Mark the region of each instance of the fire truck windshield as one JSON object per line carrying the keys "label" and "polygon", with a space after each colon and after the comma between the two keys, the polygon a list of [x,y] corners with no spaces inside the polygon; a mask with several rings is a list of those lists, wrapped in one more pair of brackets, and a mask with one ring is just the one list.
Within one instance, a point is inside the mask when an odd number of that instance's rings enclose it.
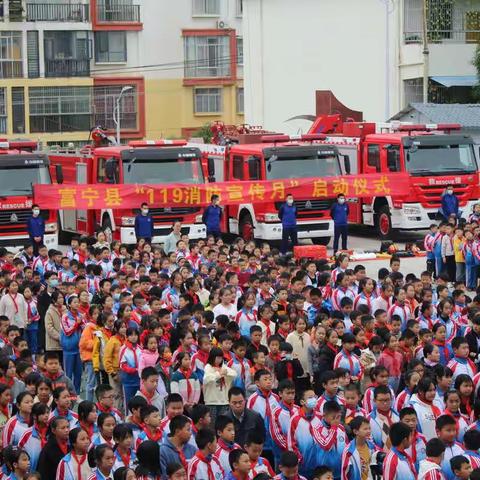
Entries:
{"label": "fire truck windshield", "polygon": [[141,159],[137,158],[123,164],[124,175],[124,184],[147,183],[153,184],[172,183],[182,183],[199,184],[204,182],[201,164],[199,158],[183,158],[161,159]]}
{"label": "fire truck windshield", "polygon": [[19,166],[4,166],[0,164],[0,197],[14,196],[31,195],[32,193],[32,184],[50,184],[51,182],[49,171],[45,165],[39,165],[35,166],[31,165]]}
{"label": "fire truck windshield", "polygon": [[406,169],[413,175],[423,176],[426,175],[459,174],[465,174],[477,172],[477,166],[472,144],[418,145],[413,144],[410,148],[406,149]]}
{"label": "fire truck windshield", "polygon": [[276,154],[266,157],[266,178],[270,180],[277,179],[320,177],[325,177],[341,175],[338,158],[335,154],[314,150],[311,154],[304,151],[299,155],[284,154],[280,151]]}

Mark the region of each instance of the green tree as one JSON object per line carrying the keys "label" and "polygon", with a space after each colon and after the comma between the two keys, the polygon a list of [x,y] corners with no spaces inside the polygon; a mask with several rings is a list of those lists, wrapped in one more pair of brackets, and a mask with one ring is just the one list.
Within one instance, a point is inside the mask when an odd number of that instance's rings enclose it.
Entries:
{"label": "green tree", "polygon": [[195,132],[192,135],[192,137],[198,137],[203,138],[204,143],[208,144],[212,143],[213,135],[212,133],[210,124],[207,123],[201,127]]}
{"label": "green tree", "polygon": [[473,88],[473,96],[477,102],[480,102],[480,43],[478,43],[476,47],[474,57],[472,62],[476,70],[477,74],[477,83]]}

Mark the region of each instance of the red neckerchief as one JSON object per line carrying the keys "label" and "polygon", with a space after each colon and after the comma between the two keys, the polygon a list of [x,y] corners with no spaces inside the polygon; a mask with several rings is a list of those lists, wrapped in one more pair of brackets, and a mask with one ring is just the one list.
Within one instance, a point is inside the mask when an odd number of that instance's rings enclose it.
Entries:
{"label": "red neckerchief", "polygon": [[337,354],[338,352],[338,351],[337,347],[336,347],[329,342],[327,342],[326,345],[333,353]]}
{"label": "red neckerchief", "polygon": [[206,364],[208,360],[209,354],[209,352],[206,352],[202,350],[198,350],[195,355],[202,363]]}
{"label": "red neckerchief", "polygon": [[154,441],[154,442],[158,442],[162,439],[163,433],[161,429],[157,428],[155,432],[153,433],[152,434],[150,430],[146,425],[144,429],[144,430],[148,439]]}
{"label": "red neckerchief", "polygon": [[110,330],[104,327],[102,327],[102,333],[109,339],[111,338],[113,334],[112,330]]}
{"label": "red neckerchief", "polygon": [[15,382],[14,383],[14,378],[7,379],[7,377],[3,377],[0,379],[0,383],[1,383],[9,387],[11,387],[13,386]]}
{"label": "red neckerchief", "polygon": [[256,344],[255,342],[251,342],[251,346],[253,346],[256,351],[259,351],[261,347],[261,343]]}
{"label": "red neckerchief", "polygon": [[140,391],[145,398],[148,404],[151,405],[152,400],[155,394],[155,392],[151,394],[150,394],[145,390],[143,386],[140,389]]}
{"label": "red neckerchief", "polygon": [[134,424],[142,430],[146,427],[145,426],[141,421],[136,420],[132,415],[129,419],[130,423]]}
{"label": "red neckerchief", "polygon": [[[225,386],[225,379],[222,375],[218,381],[220,389],[222,392]],[[220,373],[220,371],[222,367],[212,367]]]}
{"label": "red neckerchief", "polygon": [[18,314],[19,310],[19,308],[16,301],[18,294],[18,293],[13,296],[10,293],[8,294],[14,304],[15,308],[15,314]]}
{"label": "red neckerchief", "polygon": [[391,417],[392,413],[392,411],[391,409],[387,411],[382,411],[378,409],[376,411],[386,418],[389,426],[393,425],[393,421]]}
{"label": "red neckerchief", "polygon": [[63,454],[64,455],[66,455],[68,452],[68,445],[67,441],[61,442],[57,440],[57,443],[59,447]]}
{"label": "red neckerchief", "polygon": [[271,323],[270,320],[266,320],[267,323],[264,322],[266,321],[262,318],[261,317],[260,322],[265,326],[266,330],[266,337],[269,338],[272,334],[271,328],[270,327]]}
{"label": "red neckerchief", "polygon": [[286,332],[280,329],[277,331],[277,335],[281,336],[285,341],[289,333],[289,331],[286,331]]}
{"label": "red neckerchief", "polygon": [[275,354],[272,354],[270,351],[269,356],[269,357],[272,361],[277,362],[281,361],[281,355],[279,353]]}
{"label": "red neckerchief", "polygon": [[97,410],[98,410],[103,413],[113,414],[113,408],[104,407],[104,406],[99,403],[101,402],[97,402],[96,405]]}
{"label": "red neckerchief", "polygon": [[88,435],[90,439],[91,439],[94,433],[94,425],[92,424],[86,424],[83,422],[79,422],[80,426]]}
{"label": "red neckerchief", "polygon": [[399,366],[398,358],[396,358],[395,352],[388,348],[385,348],[383,351],[384,353],[392,358],[394,366],[397,371],[400,369],[400,364]]}
{"label": "red neckerchief", "polygon": [[287,373],[287,378],[291,380],[293,380],[293,366],[291,361],[287,361],[286,363]]}
{"label": "red neckerchief", "polygon": [[466,413],[470,418],[470,416],[472,412],[472,407],[469,398],[465,398],[461,396],[460,398],[461,400],[461,405],[465,407],[466,411]]}
{"label": "red neckerchief", "polygon": [[81,468],[83,464],[87,459],[87,454],[81,455],[79,458],[73,450],[71,453],[72,456],[75,460],[77,464],[77,478],[78,480],[82,479],[82,475]]}
{"label": "red neckerchief", "polygon": [[165,375],[168,376],[170,375],[170,369],[172,365],[172,361],[171,360],[167,360],[161,359],[159,363]]}
{"label": "red neckerchief", "polygon": [[187,388],[187,399],[189,400],[192,393],[193,388],[190,381],[189,380],[193,372],[191,368],[187,370],[181,368],[180,371],[184,376],[186,380]]}
{"label": "red neckerchief", "polygon": [[52,381],[52,383],[56,381],[61,375],[61,373],[59,372],[56,374],[51,374],[45,371],[44,376],[47,378]]}
{"label": "red neckerchief", "polygon": [[1,406],[0,404],[0,410],[7,419],[7,421],[10,417],[10,411],[8,403],[6,406]]}
{"label": "red neckerchief", "polygon": [[212,468],[211,463],[200,450],[195,453],[196,457],[201,461],[205,463],[207,467],[207,471],[208,479],[205,480],[215,480],[215,476]]}
{"label": "red neckerchief", "polygon": [[68,417],[69,411],[68,409],[61,409],[61,408],[57,406],[57,411],[59,415],[58,416],[64,417]]}
{"label": "red neckerchief", "polygon": [[128,449],[128,453],[126,455],[122,455],[122,454],[118,448],[117,447],[117,451],[120,457],[122,462],[126,468],[129,468],[130,464],[131,455],[131,451],[132,450]]}
{"label": "red neckerchief", "polygon": [[43,427],[39,427],[41,426],[36,423],[35,422],[34,426],[38,433],[40,438],[42,448],[46,445],[47,441],[48,424]]}
{"label": "red neckerchief", "polygon": [[179,456],[180,461],[183,466],[187,471],[188,469],[188,464],[185,455],[183,451],[183,448],[176,448],[176,450]]}
{"label": "red neckerchief", "polygon": [[138,363],[136,347],[138,346],[133,346],[133,344],[127,340],[125,342],[126,347],[131,349],[133,353],[134,357],[135,364],[135,368],[138,368]]}

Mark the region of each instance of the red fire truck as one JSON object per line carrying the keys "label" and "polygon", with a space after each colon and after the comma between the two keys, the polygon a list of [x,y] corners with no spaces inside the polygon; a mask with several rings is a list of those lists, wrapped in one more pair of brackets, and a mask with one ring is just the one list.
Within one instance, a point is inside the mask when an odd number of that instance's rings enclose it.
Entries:
{"label": "red fire truck", "polygon": [[[61,166],[65,183],[92,184],[102,183],[115,184],[141,184],[184,183],[199,184],[204,183],[200,149],[187,146],[184,140],[140,141],[132,141],[126,146],[105,146],[105,137],[100,130],[93,134],[95,145],[78,151],[62,151],[50,153],[49,157],[52,166]],[[70,233],[91,235],[100,227],[106,232],[108,240],[117,239],[126,244],[135,243],[134,220],[140,209],[140,204],[137,209],[129,209],[67,210],[59,212],[59,231],[60,241],[64,242]],[[173,222],[179,220],[182,224],[182,232],[188,234],[191,239],[203,238],[207,232],[202,222],[202,209],[198,207],[166,207],[159,204],[150,204],[150,212],[154,220],[154,242],[159,243],[170,233]]]}
{"label": "red fire truck", "polygon": [[[33,201],[32,184],[50,184],[49,160],[45,154],[37,151],[37,142],[24,140],[10,141],[0,138],[0,245],[12,247],[24,245],[28,239],[26,222],[31,215]],[[57,232],[57,218],[55,209],[41,210],[41,215],[45,221],[45,229],[44,244],[50,248],[56,247],[58,243]]]}
{"label": "red fire truck", "polygon": [[[318,177],[333,177],[341,174],[341,163],[337,147],[312,143],[326,137],[322,135],[304,135],[296,139],[283,135],[250,134],[240,134],[230,146],[189,144],[202,150],[207,168],[209,181],[238,183],[243,181],[291,179],[293,186],[297,178]],[[278,211],[288,191],[278,192],[278,201],[259,201],[254,204],[247,203],[235,206],[225,206],[225,217],[227,223],[224,228],[227,232],[240,235],[245,239],[280,240],[282,236],[282,227],[278,215]],[[298,211],[298,237],[312,239],[313,243],[327,245],[333,233],[333,225],[329,212],[333,199],[311,199],[295,201]]]}
{"label": "red fire truck", "polygon": [[380,236],[385,239],[396,229],[414,230],[427,228],[436,219],[446,185],[452,184],[459,201],[463,216],[467,217],[480,196],[478,167],[472,138],[459,132],[461,126],[457,124],[402,124],[398,122],[390,124],[380,124],[361,122],[343,122],[340,115],[327,115],[317,117],[310,130],[309,134],[325,134],[327,138],[317,141],[324,145],[336,146],[343,159],[342,173],[351,174],[385,173],[391,183],[395,183],[395,175],[407,172],[410,177],[410,190],[400,197],[381,196],[369,198],[355,198],[354,192],[349,192],[348,199],[350,203],[350,221],[354,223],[375,226]]}

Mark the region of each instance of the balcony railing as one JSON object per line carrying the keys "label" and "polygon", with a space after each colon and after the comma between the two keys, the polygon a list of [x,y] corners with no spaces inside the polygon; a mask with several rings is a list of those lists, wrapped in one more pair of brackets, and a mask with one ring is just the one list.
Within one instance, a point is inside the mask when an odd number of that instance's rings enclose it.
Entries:
{"label": "balcony railing", "polygon": [[45,59],[45,77],[75,77],[90,76],[90,61],[87,59],[59,59],[55,60]]}
{"label": "balcony railing", "polygon": [[140,22],[140,5],[135,5],[112,2],[108,4],[101,2],[97,3],[97,21],[102,22],[133,22],[137,23]]}
{"label": "balcony railing", "polygon": [[0,60],[0,78],[23,78],[23,63],[21,60],[15,61],[17,60]]}
{"label": "balcony railing", "polygon": [[[480,40],[480,0],[461,0],[454,2],[446,2],[439,0],[430,0],[428,4],[429,8],[426,14],[427,36],[428,42],[433,43],[478,43]],[[404,23],[403,34],[405,43],[419,43],[423,41],[423,0],[404,0]]]}
{"label": "balcony railing", "polygon": [[60,22],[89,22],[89,5],[85,4],[54,4],[44,3],[40,4],[36,3],[27,3],[27,21],[37,21]]}

